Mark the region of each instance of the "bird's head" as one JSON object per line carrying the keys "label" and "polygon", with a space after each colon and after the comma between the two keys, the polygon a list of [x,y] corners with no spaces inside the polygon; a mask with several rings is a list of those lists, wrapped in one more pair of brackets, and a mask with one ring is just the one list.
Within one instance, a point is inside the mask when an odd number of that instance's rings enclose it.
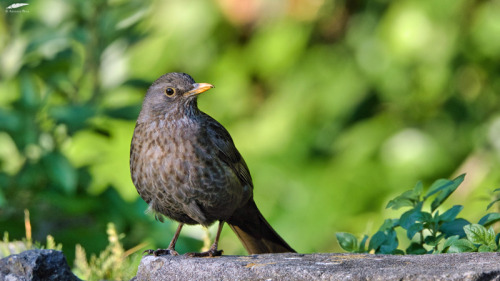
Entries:
{"label": "bird's head", "polygon": [[178,112],[194,110],[197,110],[197,105],[196,100],[198,95],[214,87],[213,85],[206,83],[196,83],[189,74],[173,72],[163,75],[154,82],[149,88],[144,99],[141,112],[141,115],[148,115],[148,116],[167,113],[172,110]]}

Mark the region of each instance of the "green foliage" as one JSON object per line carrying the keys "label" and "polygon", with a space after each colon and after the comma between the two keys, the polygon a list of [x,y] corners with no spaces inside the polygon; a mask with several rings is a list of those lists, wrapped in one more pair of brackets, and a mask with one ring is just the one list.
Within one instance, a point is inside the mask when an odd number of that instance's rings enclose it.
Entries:
{"label": "green foliage", "polygon": [[[422,182],[418,182],[414,188],[401,194],[394,199],[389,201],[386,208],[391,208],[396,210],[409,207],[410,209],[403,213],[399,219],[387,219],[375,234],[371,237],[367,249],[364,245],[368,237],[364,236],[360,245],[354,235],[347,233],[336,233],[337,239],[342,249],[349,252],[360,253],[369,252],[379,254],[419,254],[473,252],[493,252],[499,249],[499,239],[500,235],[496,235],[492,227],[487,229],[486,227],[500,220],[500,213],[490,213],[481,218],[478,224],[472,224],[462,218],[456,218],[464,206],[455,205],[440,214],[439,209],[444,202],[458,187],[464,181],[465,173],[452,180],[441,179],[434,182],[424,195]],[[412,243],[404,250],[398,249],[399,242],[396,232],[396,228],[401,228],[406,232],[406,236]],[[430,204],[430,211],[423,211],[424,205],[431,196],[435,198]],[[489,203],[488,209],[493,205]],[[493,203],[499,201],[494,199]]]}
{"label": "green foliage", "polygon": [[8,232],[4,232],[3,240],[0,243],[0,258],[6,257],[10,255],[17,254],[27,250],[38,249],[51,249],[61,251],[62,249],[62,244],[57,244],[54,239],[51,235],[47,235],[46,240],[46,244],[44,245],[37,241],[33,243],[30,239],[24,238],[21,240],[16,240],[10,241]]}
{"label": "green foliage", "polygon": [[[107,228],[108,244],[106,248],[99,253],[99,255],[92,254],[89,261],[85,250],[80,244],[76,244],[76,256],[73,270],[75,274],[84,280],[94,281],[95,280],[128,280],[135,276],[142,255],[136,252],[145,245],[139,245],[129,250],[125,251],[120,241],[126,235],[117,233],[114,223],[108,223]],[[29,213],[25,211],[26,217],[25,216],[26,235],[21,241],[10,241],[8,232],[5,232],[3,239],[0,243],[0,259],[13,254],[17,254],[27,250],[36,249],[52,249],[62,251],[63,245],[56,243],[52,235],[47,235],[45,246],[37,241],[33,241],[31,237],[31,223],[29,217]]]}
{"label": "green foliage", "polygon": [[140,261],[141,255],[136,253],[129,257],[132,251],[125,252],[120,240],[124,237],[124,234],[117,234],[114,224],[110,223],[108,225],[107,232],[109,244],[99,255],[92,254],[89,261],[84,248],[78,244],[76,246],[76,256],[74,264],[74,271],[76,275],[84,280],[94,281],[95,280],[129,280],[136,274],[138,262]]}
{"label": "green foliage", "polygon": [[[39,239],[49,233],[63,240],[65,244],[82,243],[94,253],[107,244],[105,238],[100,231],[111,218],[122,227],[133,229],[141,225],[140,216],[143,206],[131,206],[130,200],[121,194],[121,185],[128,187],[127,194],[136,193],[127,175],[116,176],[115,184],[111,184],[113,179],[104,182],[97,181],[93,173],[96,168],[108,174],[113,174],[99,165],[113,160],[114,156],[97,150],[96,140],[113,145],[122,140],[129,142],[128,137],[123,137],[113,126],[119,122],[133,122],[137,116],[139,106],[136,98],[129,94],[122,94],[118,102],[110,102],[110,93],[126,82],[127,77],[115,77],[120,73],[115,60],[110,60],[110,51],[119,46],[121,51],[125,51],[142,39],[147,34],[137,28],[140,21],[145,15],[137,13],[147,8],[148,1],[104,2],[75,1],[39,3],[29,6],[32,12],[41,16],[10,14],[0,17],[0,26],[9,27],[2,36],[4,45],[16,44],[20,59],[12,62],[17,66],[10,68],[3,64],[0,87],[2,95],[9,93],[5,102],[0,103],[0,136],[6,141],[4,154],[0,156],[0,224],[7,225],[11,235],[20,235],[22,228],[20,217],[24,209],[29,209],[33,215],[34,237]],[[51,20],[43,16],[44,9],[57,10],[65,13]],[[90,137],[94,142],[88,146],[73,147],[83,135]],[[127,152],[123,150],[122,165],[126,167],[128,162]],[[75,157],[74,148],[87,158]],[[10,49],[0,44],[6,53]],[[146,224],[147,218],[143,217],[141,222]]]}
{"label": "green foliage", "polygon": [[17,254],[27,250],[38,249],[52,249],[60,251],[62,250],[62,244],[56,243],[52,235],[47,235],[46,240],[46,244],[44,245],[37,241],[33,241],[32,237],[30,216],[29,215],[29,211],[25,210],[24,214],[25,214],[24,222],[25,228],[25,237],[20,240],[16,240],[10,241],[9,234],[6,230],[4,233],[3,239],[0,243],[0,258],[2,258],[13,254]]}

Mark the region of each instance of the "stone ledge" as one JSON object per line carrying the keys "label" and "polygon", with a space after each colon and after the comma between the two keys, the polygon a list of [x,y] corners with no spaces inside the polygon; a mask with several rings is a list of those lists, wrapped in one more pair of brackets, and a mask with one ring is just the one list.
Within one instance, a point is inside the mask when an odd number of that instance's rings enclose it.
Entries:
{"label": "stone ledge", "polygon": [[163,280],[500,280],[500,253],[476,253],[425,255],[406,255],[402,256],[390,255],[350,254],[293,254],[272,254],[245,256],[225,256],[213,258],[190,258],[182,256],[163,256],[159,257],[145,256],[142,260],[135,280],[141,281],[146,280],[156,281]]}
{"label": "stone ledge", "polygon": [[51,250],[42,250],[38,249],[25,251],[19,254],[11,255],[7,257],[0,259],[0,280],[11,281],[65,281],[80,281],[72,272],[68,265],[65,257],[61,251]]}

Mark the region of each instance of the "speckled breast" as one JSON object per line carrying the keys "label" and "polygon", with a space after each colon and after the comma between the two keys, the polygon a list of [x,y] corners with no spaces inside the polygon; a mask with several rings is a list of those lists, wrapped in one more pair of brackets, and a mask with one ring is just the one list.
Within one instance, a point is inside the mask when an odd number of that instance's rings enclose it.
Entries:
{"label": "speckled breast", "polygon": [[170,122],[166,119],[159,119],[148,124],[137,123],[132,141],[130,162],[132,179],[140,196],[147,202],[152,210],[182,223],[208,225],[217,220],[226,220],[238,206],[243,193],[241,184],[234,172],[222,161],[217,156],[217,148],[213,145],[203,127],[187,119]]}

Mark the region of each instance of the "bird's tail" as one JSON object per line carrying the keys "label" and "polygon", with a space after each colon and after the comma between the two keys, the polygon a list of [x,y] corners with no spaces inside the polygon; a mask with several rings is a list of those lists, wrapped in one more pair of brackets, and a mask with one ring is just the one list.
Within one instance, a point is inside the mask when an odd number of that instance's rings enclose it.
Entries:
{"label": "bird's tail", "polygon": [[240,240],[249,254],[278,253],[291,252],[295,252],[276,232],[265,219],[258,209],[253,199],[250,199],[245,206],[235,211],[234,215],[226,221]]}

